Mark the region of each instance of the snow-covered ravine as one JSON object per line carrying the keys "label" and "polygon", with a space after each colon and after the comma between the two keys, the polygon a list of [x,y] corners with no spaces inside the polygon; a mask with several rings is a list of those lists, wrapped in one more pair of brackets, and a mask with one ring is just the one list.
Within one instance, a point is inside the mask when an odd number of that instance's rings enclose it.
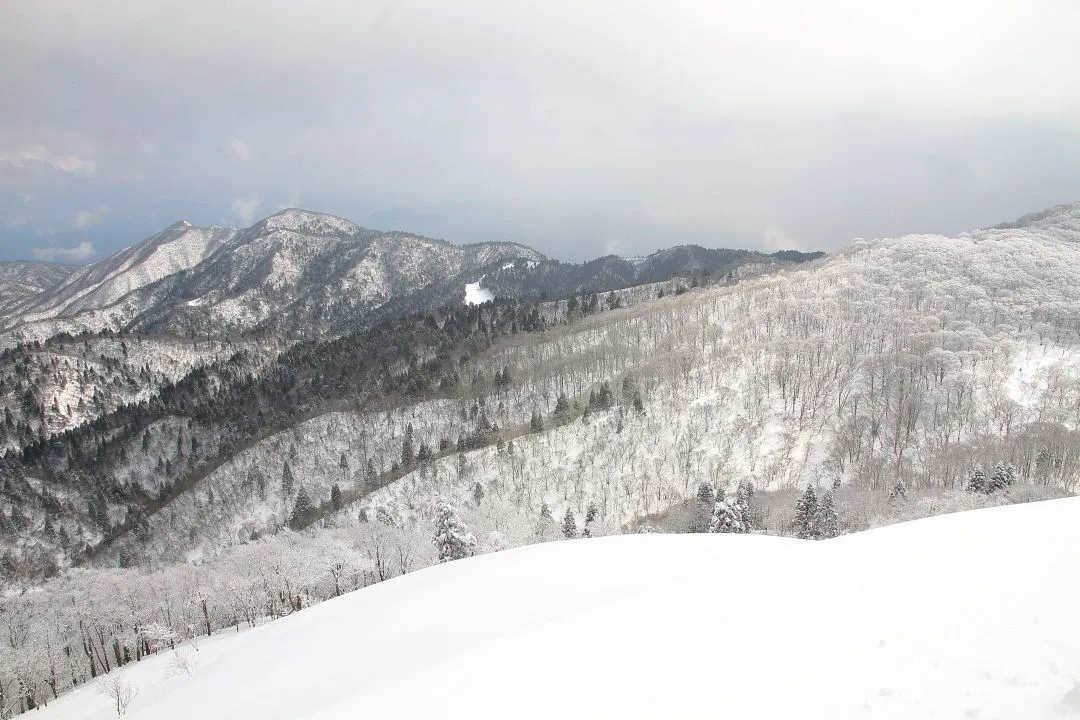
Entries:
{"label": "snow-covered ravine", "polygon": [[[119,671],[138,688],[127,718],[200,718],[321,719],[361,717],[580,718],[736,717],[741,718],[1080,718],[1080,572],[1080,499],[1068,499],[935,517],[822,542],[739,535],[631,535],[530,546],[429,568],[358,591],[241,634],[224,633],[201,643],[193,673],[168,676],[169,655],[154,657]],[[41,720],[115,718],[109,699],[90,685],[63,697],[33,715]]]}

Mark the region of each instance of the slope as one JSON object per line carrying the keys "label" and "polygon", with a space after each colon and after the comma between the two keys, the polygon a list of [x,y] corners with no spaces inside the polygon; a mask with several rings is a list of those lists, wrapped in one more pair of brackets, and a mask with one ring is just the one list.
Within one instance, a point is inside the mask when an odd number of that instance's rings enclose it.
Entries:
{"label": "slope", "polygon": [[0,316],[10,312],[29,301],[33,298],[57,285],[78,269],[77,266],[48,262],[35,262],[17,261],[15,262],[0,262]]}
{"label": "slope", "polygon": [[[937,517],[818,543],[753,536],[707,535],[636,535],[533,546],[438,566],[355,592],[238,636],[222,637],[198,652],[194,673],[166,678],[167,655],[118,671],[139,689],[127,718],[262,718],[429,717],[516,718],[571,717],[913,718],[1064,717],[1080,713],[1080,617],[1074,612],[1080,577],[1068,570],[1080,557],[1080,498]],[[85,686],[39,712],[41,720],[110,717],[109,701]]]}

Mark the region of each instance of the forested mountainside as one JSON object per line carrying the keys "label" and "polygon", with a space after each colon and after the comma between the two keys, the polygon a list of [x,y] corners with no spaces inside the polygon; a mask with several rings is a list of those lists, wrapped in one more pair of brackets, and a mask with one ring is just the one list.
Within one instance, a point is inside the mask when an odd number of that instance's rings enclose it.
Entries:
{"label": "forested mountainside", "polygon": [[77,266],[48,262],[15,261],[17,262],[0,262],[0,317],[7,315],[33,298],[42,294],[59,284],[73,272],[77,270]]}
{"label": "forested mountainside", "polygon": [[[58,682],[61,689],[151,650],[146,623],[92,588],[167,587],[176,591],[176,615],[151,621],[186,636],[293,612],[306,604],[454,556],[564,537],[604,535],[653,526],[673,530],[722,529],[826,537],[897,518],[1071,492],[1080,476],[1080,203],[1012,225],[946,237],[921,235],[857,242],[830,257],[756,276],[752,269],[679,281],[549,301],[506,298],[397,316],[330,340],[309,340],[284,347],[209,345],[204,364],[84,423],[6,452],[0,471],[0,566],[10,588],[34,583],[74,563],[87,568],[49,582],[56,593],[95,594],[95,605],[49,634],[51,646],[85,650]],[[49,698],[48,658],[27,646],[12,656],[35,664],[36,699]],[[102,350],[65,339],[68,362],[87,363],[117,339],[96,338]]]}
{"label": "forested mountainside", "polygon": [[692,246],[669,249],[632,261],[612,256],[581,264],[553,262],[531,248],[512,243],[485,243],[461,246],[406,233],[372,231],[330,215],[292,209],[282,211],[245,229],[196,227],[183,222],[95,264],[78,269],[33,293],[27,272],[0,275],[0,339],[7,344],[45,339],[57,335],[101,332],[220,336],[255,331],[310,338],[329,337],[362,329],[389,317],[435,309],[461,300],[466,284],[483,282],[495,295],[543,299],[610,290],[694,275],[762,272],[820,257],[821,253],[780,253],[770,256],[743,250],[713,250]]}

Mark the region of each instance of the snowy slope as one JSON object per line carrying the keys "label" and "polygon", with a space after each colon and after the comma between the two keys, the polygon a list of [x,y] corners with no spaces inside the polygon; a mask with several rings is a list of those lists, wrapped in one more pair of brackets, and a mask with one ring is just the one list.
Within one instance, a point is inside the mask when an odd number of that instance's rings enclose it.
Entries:
{"label": "snowy slope", "polygon": [[[767,718],[1058,718],[1080,714],[1080,617],[1075,610],[1080,578],[1073,570],[1080,554],[1080,498],[937,517],[819,543],[739,535],[633,535],[532,546],[430,568],[343,596],[243,634],[224,634],[201,644],[193,674],[166,678],[168,656],[153,658],[121,670],[139,690],[127,718],[302,718],[326,720],[345,717],[596,718],[716,717]],[[108,699],[85,686],[35,713],[42,720],[112,717]]]}
{"label": "snowy slope", "polygon": [[10,312],[40,294],[59,284],[78,268],[77,266],[48,262],[35,262],[18,261],[14,262],[0,262],[0,315]]}

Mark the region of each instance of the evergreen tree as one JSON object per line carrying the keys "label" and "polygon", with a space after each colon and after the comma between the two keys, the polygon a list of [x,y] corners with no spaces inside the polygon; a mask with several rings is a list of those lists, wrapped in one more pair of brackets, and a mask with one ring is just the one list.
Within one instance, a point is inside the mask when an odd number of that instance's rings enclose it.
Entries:
{"label": "evergreen tree", "polygon": [[543,422],[541,414],[537,411],[534,410],[530,422],[530,431],[534,433],[543,431]]}
{"label": "evergreen tree", "polygon": [[402,443],[401,456],[401,468],[408,469],[411,465],[415,456],[413,442],[413,427],[411,423],[407,425],[404,438]]}
{"label": "evergreen tree", "polygon": [[976,466],[968,482],[966,489],[970,492],[977,492],[984,493],[988,492],[989,483],[984,472],[980,466]]}
{"label": "evergreen tree", "polygon": [[473,499],[478,508],[481,504],[485,496],[485,492],[483,487],[480,482],[475,482],[473,489]]}
{"label": "evergreen tree", "polygon": [[690,521],[687,531],[691,533],[702,533],[709,532],[711,519],[716,501],[716,494],[710,482],[706,481],[699,486],[694,502]]}
{"label": "evergreen tree", "polygon": [[728,500],[722,488],[718,493],[708,529],[709,533],[745,533],[747,530],[742,518],[741,513],[736,504]]}
{"label": "evergreen tree", "polygon": [[835,508],[832,490],[830,489],[823,494],[818,508],[818,523],[821,538],[833,538],[839,536],[839,528],[838,517]]}
{"label": "evergreen tree", "polygon": [[551,522],[553,518],[549,507],[546,502],[543,502],[540,512],[540,519],[543,521]]}
{"label": "evergreen tree", "polygon": [[889,500],[902,500],[906,499],[907,492],[906,487],[902,479],[898,478],[896,482],[890,490],[889,496]]}
{"label": "evergreen tree", "polygon": [[736,508],[740,515],[745,528],[745,532],[752,532],[754,525],[754,500],[756,491],[752,482],[748,481],[743,481],[739,483],[736,494]]}
{"label": "evergreen tree", "polygon": [[294,529],[298,529],[309,518],[313,511],[314,507],[305,487],[301,484],[294,506],[289,523]]}
{"label": "evergreen tree", "polygon": [[294,486],[294,478],[289,461],[284,462],[282,474],[282,492],[287,499],[292,493]]}
{"label": "evergreen tree", "polygon": [[563,519],[562,530],[565,537],[569,539],[576,538],[577,536],[577,528],[574,516],[570,507],[568,507]]}
{"label": "evergreen tree", "polygon": [[1013,465],[1005,463],[998,463],[995,467],[988,482],[986,492],[990,493],[1005,489],[1012,486],[1015,482],[1016,478],[1016,470]]}
{"label": "evergreen tree", "polygon": [[816,539],[821,536],[818,521],[818,504],[816,492],[813,485],[808,485],[804,493],[796,504],[795,513],[793,524],[797,537],[805,539]]}
{"label": "evergreen tree", "polygon": [[557,416],[564,416],[570,412],[570,404],[565,393],[560,393],[558,396],[555,407],[554,412]]}
{"label": "evergreen tree", "polygon": [[335,512],[338,511],[342,508],[342,495],[341,490],[338,484],[334,483],[331,489],[330,498],[331,504]]}
{"label": "evergreen tree", "polygon": [[591,526],[598,514],[598,510],[595,504],[591,500],[586,509],[584,527],[582,533],[582,537],[591,537],[592,535]]}
{"label": "evergreen tree", "polygon": [[476,540],[459,518],[452,504],[446,498],[440,498],[436,500],[435,509],[433,542],[437,551],[438,563],[464,558],[475,554]]}

